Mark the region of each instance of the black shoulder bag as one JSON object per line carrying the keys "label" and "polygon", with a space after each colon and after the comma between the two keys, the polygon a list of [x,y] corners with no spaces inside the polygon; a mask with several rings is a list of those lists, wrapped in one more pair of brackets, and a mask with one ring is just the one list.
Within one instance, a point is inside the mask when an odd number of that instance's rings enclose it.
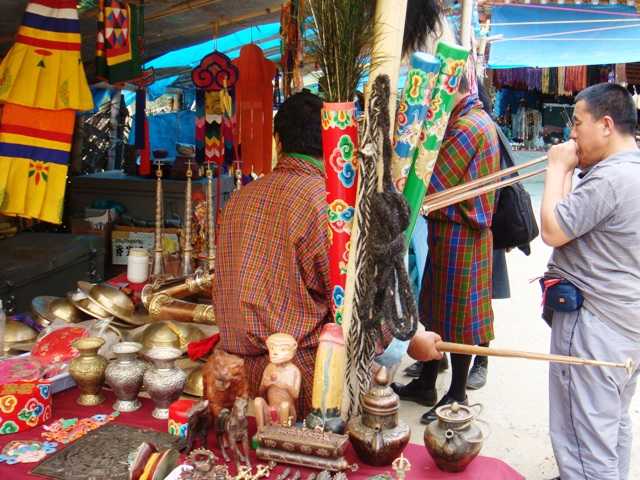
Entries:
{"label": "black shoulder bag", "polygon": [[[530,195],[519,182],[500,189],[492,222],[493,245],[494,249],[517,247],[527,255],[531,254],[529,243],[540,234],[533,210]],[[495,126],[499,137],[501,153],[501,168],[514,166],[511,146],[498,125]],[[517,176],[516,172],[511,176]]]}

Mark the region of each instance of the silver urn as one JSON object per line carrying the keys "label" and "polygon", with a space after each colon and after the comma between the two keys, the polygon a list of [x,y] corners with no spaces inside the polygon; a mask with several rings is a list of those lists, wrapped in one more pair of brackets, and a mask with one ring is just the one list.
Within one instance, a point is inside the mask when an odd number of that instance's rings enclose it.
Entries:
{"label": "silver urn", "polygon": [[175,366],[175,361],[182,356],[181,350],[171,347],[156,347],[147,351],[145,355],[152,363],[152,366],[146,370],[143,379],[143,384],[145,389],[155,404],[155,408],[152,413],[153,417],[159,419],[168,419],[170,404],[179,398],[184,387],[187,376],[183,370]]}
{"label": "silver urn", "polygon": [[138,410],[141,404],[137,397],[143,382],[143,376],[147,366],[145,362],[137,358],[138,353],[142,347],[141,343],[131,342],[122,342],[112,346],[112,351],[117,357],[109,363],[105,372],[106,382],[112,389],[116,395],[117,399],[113,406],[114,409],[121,412],[132,412]]}

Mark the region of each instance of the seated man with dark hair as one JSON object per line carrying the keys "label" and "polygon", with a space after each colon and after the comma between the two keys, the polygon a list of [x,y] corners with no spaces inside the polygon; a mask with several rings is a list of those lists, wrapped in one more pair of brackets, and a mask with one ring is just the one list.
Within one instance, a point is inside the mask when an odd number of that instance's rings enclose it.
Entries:
{"label": "seated man with dark hair", "polygon": [[[256,396],[263,372],[269,361],[266,338],[277,332],[291,334],[299,343],[293,362],[301,370],[302,390],[295,409],[301,419],[310,412],[315,356],[322,326],[330,320],[329,243],[325,180],[322,156],[321,117],[322,99],[310,93],[303,92],[286,99],[275,117],[274,126],[279,161],[274,171],[233,193],[224,210],[218,238],[215,278],[212,297],[223,350],[244,357],[252,397]],[[439,337],[429,334],[416,336],[431,359],[440,357],[434,346]]]}

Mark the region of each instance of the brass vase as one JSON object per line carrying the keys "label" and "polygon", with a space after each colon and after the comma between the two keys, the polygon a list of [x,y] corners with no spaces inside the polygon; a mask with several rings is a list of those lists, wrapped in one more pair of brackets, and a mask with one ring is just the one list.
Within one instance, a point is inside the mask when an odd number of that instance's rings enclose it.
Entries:
{"label": "brass vase", "polygon": [[80,352],[79,356],[72,360],[69,366],[69,373],[76,383],[82,394],[75,400],[79,405],[86,406],[93,406],[101,404],[104,400],[104,396],[101,393],[102,386],[105,380],[105,372],[107,365],[107,360],[102,356],[97,353],[105,342],[101,337],[86,337],[77,340],[71,345]]}
{"label": "brass vase", "polygon": [[152,413],[153,417],[159,419],[167,419],[169,415],[169,405],[179,398],[185,385],[186,375],[183,370],[175,366],[175,361],[183,355],[180,350],[170,347],[157,347],[151,349],[144,354],[153,363],[152,367],[148,368],[143,377],[143,384],[145,389],[155,404],[155,408]]}
{"label": "brass vase", "polygon": [[115,345],[112,349],[113,353],[116,355],[116,359],[110,362],[105,373],[106,383],[112,388],[118,400],[112,405],[114,409],[121,412],[132,412],[138,410],[141,404],[137,397],[142,386],[143,376],[146,369],[146,363],[137,358],[137,354],[142,348],[141,343],[131,342],[122,342]]}

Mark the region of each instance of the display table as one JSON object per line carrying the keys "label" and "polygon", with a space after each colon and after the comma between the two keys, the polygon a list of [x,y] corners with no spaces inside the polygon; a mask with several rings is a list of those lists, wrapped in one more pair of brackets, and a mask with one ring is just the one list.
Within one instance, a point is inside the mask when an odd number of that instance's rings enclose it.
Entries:
{"label": "display table", "polygon": [[[404,455],[410,460],[412,467],[406,479],[453,480],[519,480],[524,478],[503,462],[497,459],[478,456],[463,473],[449,474],[438,470],[423,445],[410,444],[404,451]],[[60,418],[88,417],[99,413],[108,414],[112,412],[111,406],[115,396],[109,391],[105,391],[106,400],[102,405],[95,407],[80,407],[74,401],[80,392],[74,388],[53,396],[53,421]],[[149,399],[142,398],[142,408],[134,413],[123,413],[113,422],[154,429],[167,432],[167,420],[155,420],[151,415],[153,404]],[[30,473],[37,463],[8,465],[0,462],[0,478],[15,480],[44,478]],[[31,430],[10,435],[0,435],[0,449],[10,440],[41,440],[42,426]],[[390,467],[377,468],[360,464],[358,471],[354,473],[348,472],[348,477],[354,479],[365,479],[373,475],[386,472],[393,473]],[[350,446],[346,456],[350,463],[359,463]],[[212,431],[208,440],[211,447],[215,446],[215,437]],[[301,469],[303,480],[312,470]],[[273,472],[280,472],[286,467],[278,466]],[[254,466],[258,462],[253,455],[252,461]],[[277,477],[272,473],[271,478]],[[291,466],[292,470],[298,468]]]}

